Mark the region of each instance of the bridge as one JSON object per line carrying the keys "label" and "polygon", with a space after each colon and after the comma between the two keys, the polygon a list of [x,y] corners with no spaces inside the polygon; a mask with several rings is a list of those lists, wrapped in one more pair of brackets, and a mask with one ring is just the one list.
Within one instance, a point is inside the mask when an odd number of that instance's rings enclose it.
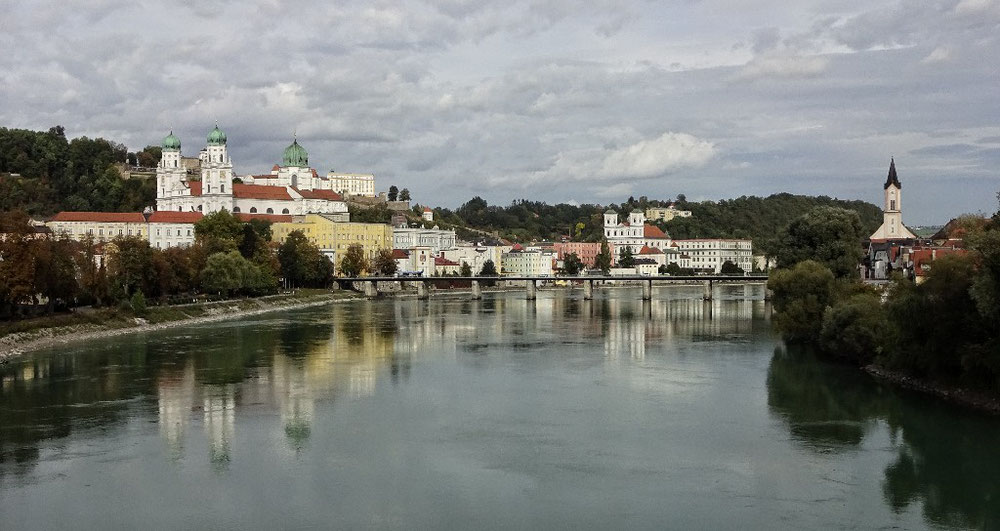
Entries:
{"label": "bridge", "polygon": [[628,276],[597,276],[575,277],[533,276],[496,276],[486,277],[470,276],[418,277],[359,277],[339,278],[335,280],[343,287],[347,284],[361,283],[365,294],[369,297],[378,297],[378,282],[401,283],[401,287],[411,284],[416,287],[418,297],[425,298],[429,297],[428,283],[445,282],[470,282],[473,299],[482,299],[481,282],[520,281],[524,282],[527,300],[536,300],[537,282],[551,282],[560,281],[583,284],[585,300],[592,300],[595,282],[640,282],[642,287],[642,300],[651,300],[653,284],[701,283],[703,287],[702,299],[713,300],[714,283],[766,283],[768,279],[766,275],[743,276],[654,276],[630,275]]}

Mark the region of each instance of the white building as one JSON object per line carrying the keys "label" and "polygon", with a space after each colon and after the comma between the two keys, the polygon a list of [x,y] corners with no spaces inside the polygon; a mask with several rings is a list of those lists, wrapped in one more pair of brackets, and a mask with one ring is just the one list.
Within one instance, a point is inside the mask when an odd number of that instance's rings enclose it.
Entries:
{"label": "white building", "polygon": [[375,188],[375,180],[374,175],[370,174],[344,173],[339,173],[331,171],[326,176],[330,184],[330,189],[346,196],[376,197]]}
{"label": "white building", "polygon": [[641,249],[645,246],[662,250],[669,248],[671,243],[669,236],[656,226],[647,224],[644,213],[637,209],[631,212],[627,221],[619,223],[618,214],[610,209],[604,213],[604,233],[616,262],[622,251],[626,246],[630,248],[633,255],[637,255]]}
{"label": "white building", "polygon": [[185,247],[195,243],[194,224],[203,218],[203,214],[199,212],[187,212],[157,211],[148,216],[148,234],[151,247],[162,249],[173,247]]}
{"label": "white building", "polygon": [[557,257],[555,251],[527,250],[522,249],[520,245],[514,245],[511,251],[501,254],[501,270],[503,276],[553,276],[553,270]]}
{"label": "white building", "polygon": [[393,248],[406,250],[416,247],[429,247],[435,255],[439,254],[441,250],[451,249],[456,246],[457,239],[454,230],[445,230],[439,229],[436,225],[433,229],[402,227],[398,226],[393,228]]}
{"label": "white building", "polygon": [[189,179],[184,167],[180,141],[172,132],[163,140],[161,160],[157,168],[157,211],[163,211],[212,213],[224,209],[235,213],[301,215],[309,213],[320,213],[341,216],[345,222],[348,216],[347,206],[342,197],[331,189],[328,180],[317,176],[316,171],[308,166],[308,152],[294,140],[284,151],[282,166],[275,165],[270,175],[247,176],[244,183],[233,183],[233,166],[227,151],[227,136],[216,126],[207,136],[207,145],[200,153],[200,179]]}
{"label": "white building", "polygon": [[901,185],[897,175],[893,159],[891,159],[888,176],[884,188],[883,224],[870,236],[871,240],[916,239],[915,235],[903,224],[901,216]]}
{"label": "white building", "polygon": [[393,249],[393,256],[397,265],[397,275],[412,274],[418,273],[424,276],[434,276],[437,271],[435,263],[436,257],[431,248],[424,246],[419,246],[408,249]]}
{"label": "white building", "polygon": [[674,240],[675,247],[681,254],[689,257],[690,268],[700,272],[719,273],[723,264],[727,261],[734,263],[746,272],[750,272],[753,267],[753,259],[752,244],[751,240],[735,239],[691,239],[687,240]]}
{"label": "white building", "polygon": [[681,210],[676,209],[675,204],[671,203],[667,208],[648,208],[645,212],[646,219],[669,221],[677,217],[691,217],[691,211]]}
{"label": "white building", "polygon": [[422,211],[422,219],[426,221],[433,221],[433,212],[430,208],[425,206]]}
{"label": "white building", "polygon": [[75,212],[60,212],[45,224],[56,235],[61,235],[74,240],[81,241],[90,236],[95,242],[108,241],[118,237],[133,236],[146,237],[147,223],[142,213]]}

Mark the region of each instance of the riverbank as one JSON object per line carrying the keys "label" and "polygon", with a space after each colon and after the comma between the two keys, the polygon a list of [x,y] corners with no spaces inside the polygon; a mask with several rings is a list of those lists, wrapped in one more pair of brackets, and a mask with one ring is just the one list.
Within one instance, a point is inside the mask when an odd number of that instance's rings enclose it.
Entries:
{"label": "riverbank", "polygon": [[863,370],[878,379],[901,387],[934,396],[957,405],[990,414],[1000,416],[1000,397],[985,392],[947,386],[927,381],[871,364],[862,368]]}
{"label": "riverbank", "polygon": [[132,333],[160,330],[173,327],[197,324],[251,316],[274,311],[305,308],[340,301],[363,299],[364,295],[351,291],[302,290],[295,293],[256,298],[158,307],[150,307],[144,317],[137,317],[119,309],[105,309],[39,318],[10,324],[0,339],[0,364],[31,351],[82,340],[110,337]]}

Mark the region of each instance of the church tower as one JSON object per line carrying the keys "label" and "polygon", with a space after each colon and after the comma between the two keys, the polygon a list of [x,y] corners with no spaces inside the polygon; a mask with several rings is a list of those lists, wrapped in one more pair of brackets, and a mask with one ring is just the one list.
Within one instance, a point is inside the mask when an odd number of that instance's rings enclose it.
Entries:
{"label": "church tower", "polygon": [[898,178],[893,158],[891,160],[888,175],[884,187],[883,225],[869,238],[873,240],[883,240],[912,239],[917,237],[903,225],[901,214],[901,184]]}
{"label": "church tower", "polygon": [[162,151],[161,160],[156,168],[157,180],[157,210],[174,210],[171,198],[186,191],[184,183],[186,179],[186,171],[182,161],[180,140],[171,131],[163,140],[161,144]]}
{"label": "church tower", "polygon": [[217,126],[207,135],[207,147],[200,152],[201,164],[201,187],[202,201],[198,208],[206,214],[224,209],[233,211],[232,185],[233,177],[233,167],[227,152],[227,138],[224,132]]}

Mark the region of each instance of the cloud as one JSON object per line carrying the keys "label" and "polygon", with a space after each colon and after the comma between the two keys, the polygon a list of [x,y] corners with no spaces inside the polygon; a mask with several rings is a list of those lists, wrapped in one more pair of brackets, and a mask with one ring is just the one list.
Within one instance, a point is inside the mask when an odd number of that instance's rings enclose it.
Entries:
{"label": "cloud", "polygon": [[740,72],[736,79],[753,80],[767,78],[813,78],[823,73],[829,65],[829,61],[826,57],[818,56],[803,56],[780,54],[769,54],[762,56],[756,57],[745,65]]}
{"label": "cloud", "polygon": [[604,179],[625,178],[643,179],[663,176],[681,169],[702,167],[715,155],[716,149],[712,143],[695,137],[689,134],[668,132],[653,140],[644,140],[621,149],[616,150],[606,156],[600,166],[597,175]]}
{"label": "cloud", "polygon": [[994,0],[961,0],[954,8],[954,13],[961,15],[973,15],[991,11],[996,9],[998,5]]}
{"label": "cloud", "polygon": [[939,46],[921,60],[921,63],[928,64],[932,64],[950,61],[952,56],[952,52],[950,48],[941,46]]}

